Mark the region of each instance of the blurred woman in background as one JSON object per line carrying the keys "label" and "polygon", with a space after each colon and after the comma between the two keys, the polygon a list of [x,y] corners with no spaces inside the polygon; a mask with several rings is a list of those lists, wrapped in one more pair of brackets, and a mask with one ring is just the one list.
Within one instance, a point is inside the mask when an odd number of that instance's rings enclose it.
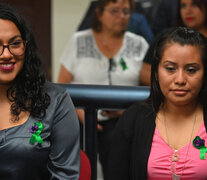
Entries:
{"label": "blurred woman in background", "polygon": [[[178,0],[177,11],[177,26],[183,26],[191,28],[198,31],[204,35],[206,38],[207,36],[207,12],[206,14],[207,6],[207,0]],[[147,81],[151,81],[150,80],[151,62],[153,58],[153,52],[156,47],[156,42],[159,38],[159,34],[158,34],[153,41],[148,50],[144,59],[144,62],[148,62],[148,65],[147,63],[143,64],[143,66],[141,74],[141,79],[145,78]]]}
{"label": "blurred woman in background", "polygon": [[[93,84],[102,85],[121,85],[136,86],[140,84],[140,82],[148,84],[150,82],[145,82],[145,78],[139,79],[144,57],[149,45],[144,38],[133,33],[126,31],[133,6],[133,0],[98,0],[91,29],[80,31],[75,33],[70,40],[61,58],[61,66],[58,83],[65,83]],[[111,133],[116,123],[122,112],[118,111],[103,111],[98,118],[98,127],[99,131],[98,138],[98,146],[99,156],[103,169],[103,174],[105,174],[105,164],[107,157],[109,146],[109,142],[111,138]],[[77,110],[79,118],[82,123],[84,119],[83,110]]]}
{"label": "blurred woman in background", "polygon": [[207,36],[207,0],[179,0],[178,2],[177,21],[177,25],[180,26],[184,26],[192,28],[198,31],[204,35],[206,38]]}

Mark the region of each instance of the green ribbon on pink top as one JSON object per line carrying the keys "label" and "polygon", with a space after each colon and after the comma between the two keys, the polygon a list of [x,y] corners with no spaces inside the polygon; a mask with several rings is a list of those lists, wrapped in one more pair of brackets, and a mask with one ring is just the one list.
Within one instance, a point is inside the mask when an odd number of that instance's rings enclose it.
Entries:
{"label": "green ribbon on pink top", "polygon": [[196,136],[193,141],[193,146],[198,149],[200,150],[200,159],[206,160],[205,159],[205,157],[207,152],[207,148],[205,146],[205,140],[200,138],[199,136]]}

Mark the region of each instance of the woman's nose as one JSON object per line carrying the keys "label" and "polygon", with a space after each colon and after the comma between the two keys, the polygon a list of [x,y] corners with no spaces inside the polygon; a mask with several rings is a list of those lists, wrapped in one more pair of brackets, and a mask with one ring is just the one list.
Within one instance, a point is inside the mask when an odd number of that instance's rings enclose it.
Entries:
{"label": "woman's nose", "polygon": [[186,80],[184,72],[181,70],[176,73],[175,82],[177,85],[185,85],[186,84]]}
{"label": "woman's nose", "polygon": [[186,12],[189,13],[193,12],[192,11],[192,7],[191,6],[187,6],[186,8]]}
{"label": "woman's nose", "polygon": [[7,47],[3,48],[2,52],[3,51],[1,55],[0,54],[0,58],[6,58],[11,56],[12,55],[9,50],[8,47]]}

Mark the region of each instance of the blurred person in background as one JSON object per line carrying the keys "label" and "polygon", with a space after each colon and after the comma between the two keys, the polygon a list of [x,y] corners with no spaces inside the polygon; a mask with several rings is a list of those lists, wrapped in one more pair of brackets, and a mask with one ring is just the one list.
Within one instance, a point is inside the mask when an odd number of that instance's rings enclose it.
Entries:
{"label": "blurred person in background", "polygon": [[[207,12],[206,14],[207,6],[207,0],[178,0],[177,9],[177,26],[183,26],[191,28],[196,30],[203,34],[206,38],[207,36]],[[146,63],[144,64],[145,68],[142,69],[143,73],[142,71],[141,76],[145,77],[149,82],[150,78],[151,64],[151,60],[153,59],[153,55],[154,47],[155,49],[157,39],[159,39],[159,35],[158,33],[152,42],[144,59],[144,62],[148,62],[148,64]],[[168,0],[163,0],[163,2],[162,6],[164,6],[164,2],[168,3]]]}
{"label": "blurred person in background", "polygon": [[177,4],[177,0],[135,0],[135,5],[134,12],[142,13],[146,18],[149,25],[155,37],[161,32],[166,29],[173,27],[176,25],[176,18]]}
{"label": "blurred person in background", "polygon": [[[146,18],[144,14],[137,12],[139,11],[134,12],[134,9],[131,13],[128,24],[127,31],[129,31],[144,37],[149,44],[151,43],[154,37],[154,36]],[[92,24],[93,15],[95,11],[96,6],[98,2],[97,0],[93,1],[91,1],[85,15],[80,24],[78,28],[78,31],[87,29],[91,28]]]}
{"label": "blurred person in background", "polygon": [[152,28],[153,32],[155,35],[156,36],[163,31],[169,28],[174,27],[176,26],[176,22],[177,8],[177,1],[179,0],[159,0],[160,2],[157,12],[154,17],[154,19],[152,23]]}
{"label": "blurred person in background", "polygon": [[[137,86],[141,83],[150,85],[145,80],[145,78],[140,79],[140,75],[143,63],[143,59],[147,50],[149,45],[144,38],[133,33],[126,31],[133,6],[133,0],[99,0],[94,14],[92,28],[87,30],[77,32],[73,35],[65,49],[61,58],[61,67],[58,82],[63,83],[95,84],[100,85],[120,85]],[[108,155],[109,143],[111,138],[111,134],[118,119],[122,113],[121,111],[102,111],[98,117],[98,146],[99,158],[102,165],[104,176],[105,174],[106,163]],[[81,109],[77,110],[78,116],[82,123],[84,120],[84,113]]]}
{"label": "blurred person in background", "polygon": [[177,21],[177,25],[180,26],[184,26],[192,28],[198,31],[204,35],[206,38],[207,36],[207,0],[179,0],[178,2]]}

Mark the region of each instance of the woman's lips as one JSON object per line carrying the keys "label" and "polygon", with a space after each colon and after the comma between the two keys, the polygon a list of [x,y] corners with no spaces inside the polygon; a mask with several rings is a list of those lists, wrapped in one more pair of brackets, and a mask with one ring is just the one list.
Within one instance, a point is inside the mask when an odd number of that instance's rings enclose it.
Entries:
{"label": "woman's lips", "polygon": [[187,94],[189,92],[186,90],[173,90],[173,93],[177,96],[183,96]]}
{"label": "woman's lips", "polygon": [[189,22],[191,22],[195,19],[193,17],[189,17],[185,19]]}
{"label": "woman's lips", "polygon": [[5,71],[10,71],[14,69],[15,63],[0,63],[0,70]]}

